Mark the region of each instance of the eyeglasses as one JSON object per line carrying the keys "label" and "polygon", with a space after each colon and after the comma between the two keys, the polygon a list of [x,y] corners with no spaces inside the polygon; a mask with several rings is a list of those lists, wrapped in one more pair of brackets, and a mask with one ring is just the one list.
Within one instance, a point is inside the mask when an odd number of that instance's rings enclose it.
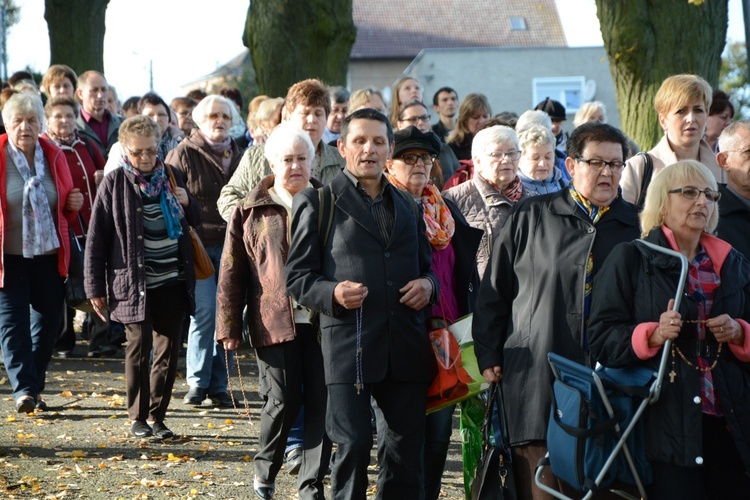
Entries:
{"label": "eyeglasses", "polygon": [[512,150],[506,152],[498,151],[487,153],[487,155],[497,160],[501,160],[506,157],[510,160],[514,161],[519,159],[521,155],[521,151],[516,150]]}
{"label": "eyeglasses", "polygon": [[592,168],[598,171],[602,171],[606,165],[613,171],[611,172],[622,172],[626,164],[625,162],[615,160],[611,161],[606,161],[599,159],[592,159],[576,158],[576,161],[586,163]]}
{"label": "eyeglasses", "polygon": [[394,159],[399,159],[403,161],[408,165],[415,165],[420,158],[425,166],[433,163],[435,159],[435,156],[431,154],[425,154],[421,155],[413,154],[406,154]]}
{"label": "eyeglasses", "polygon": [[416,125],[419,123],[429,123],[431,118],[431,117],[428,113],[427,115],[423,115],[409,118],[404,118],[400,121],[405,121],[410,123],[412,125]]}
{"label": "eyeglasses", "polygon": [[739,153],[746,158],[750,158],[750,148],[742,150],[732,150],[724,151],[722,152],[728,153],[732,153],[734,152]]}
{"label": "eyeglasses", "polygon": [[156,157],[158,153],[158,149],[151,149],[143,151],[135,151],[131,150],[128,146],[124,146],[128,153],[132,156],[136,158],[148,158],[152,159]]}
{"label": "eyeglasses", "polygon": [[702,192],[709,202],[718,202],[721,197],[721,193],[708,188],[701,190],[696,187],[690,186],[685,186],[685,187],[673,189],[668,191],[670,194],[679,193],[684,197],[689,200],[697,200]]}

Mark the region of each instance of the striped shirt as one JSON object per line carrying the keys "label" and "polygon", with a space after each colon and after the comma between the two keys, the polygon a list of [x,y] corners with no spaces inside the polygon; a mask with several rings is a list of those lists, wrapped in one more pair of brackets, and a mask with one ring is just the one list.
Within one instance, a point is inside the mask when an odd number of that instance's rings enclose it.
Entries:
{"label": "striped shirt", "polygon": [[185,280],[184,272],[179,259],[179,240],[173,240],[168,237],[166,226],[158,198],[145,197],[142,193],[143,205],[143,219],[145,256],[144,261],[146,276],[146,288],[151,289],[175,284],[179,280]]}
{"label": "striped shirt", "polygon": [[386,244],[388,244],[395,220],[395,210],[392,197],[391,189],[395,189],[388,181],[385,176],[381,176],[381,190],[377,197],[371,198],[359,181],[349,170],[345,169],[344,173],[354,184],[356,188],[368,205],[371,213]]}

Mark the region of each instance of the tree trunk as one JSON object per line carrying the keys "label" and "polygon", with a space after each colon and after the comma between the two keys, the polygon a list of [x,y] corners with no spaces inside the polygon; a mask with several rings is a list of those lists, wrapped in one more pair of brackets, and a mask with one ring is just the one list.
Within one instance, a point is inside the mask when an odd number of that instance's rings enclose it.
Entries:
{"label": "tree trunk", "polygon": [[285,96],[289,87],[298,81],[308,78],[317,78],[331,85],[346,85],[349,56],[357,35],[352,16],[352,0],[251,0],[245,28],[244,43],[250,50],[256,73],[259,93],[274,96]]}
{"label": "tree trunk", "polygon": [[717,86],[721,62],[721,54],[726,40],[728,0],[632,0],[596,0],[597,13],[615,87],[623,131],[644,150],[651,149],[663,136],[653,104],[657,90],[665,78],[674,74],[689,73],[701,76],[713,86]]}
{"label": "tree trunk", "polygon": [[105,31],[105,15],[109,0],[45,0],[45,19],[48,26],[50,45],[50,64],[65,64],[71,67],[78,75],[88,70],[96,70],[103,73],[104,69],[103,60],[103,47]]}

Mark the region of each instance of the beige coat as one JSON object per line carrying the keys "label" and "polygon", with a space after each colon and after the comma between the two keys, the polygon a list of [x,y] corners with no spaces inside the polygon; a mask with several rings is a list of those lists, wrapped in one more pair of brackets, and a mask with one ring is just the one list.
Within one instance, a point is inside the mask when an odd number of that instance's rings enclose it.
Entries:
{"label": "beige coat", "polygon": [[[640,193],[641,189],[645,164],[645,160],[642,155],[635,155],[627,161],[627,165],[623,172],[620,183],[623,198],[627,201],[635,204]],[[655,147],[648,152],[651,156],[653,163],[653,175],[655,175],[665,167],[679,161],[671,148],[665,135]],[[713,151],[706,141],[701,139],[698,160],[712,172],[718,183],[727,183],[725,172],[718,165]]]}

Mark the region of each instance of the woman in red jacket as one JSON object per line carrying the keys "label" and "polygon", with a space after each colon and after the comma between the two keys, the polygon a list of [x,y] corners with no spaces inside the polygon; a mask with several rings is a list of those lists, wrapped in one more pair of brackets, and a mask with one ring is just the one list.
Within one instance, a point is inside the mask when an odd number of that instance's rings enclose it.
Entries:
{"label": "woman in red jacket", "polygon": [[8,134],[0,136],[0,240],[2,251],[0,263],[0,340],[5,368],[12,386],[17,412],[31,413],[39,405],[43,405],[40,395],[44,388],[46,371],[59,330],[63,312],[64,285],[69,259],[68,219],[73,219],[82,205],[83,198],[79,190],[74,188],[64,155],[58,147],[39,136],[44,119],[42,103],[38,97],[20,93],[12,96],[1,111]]}

